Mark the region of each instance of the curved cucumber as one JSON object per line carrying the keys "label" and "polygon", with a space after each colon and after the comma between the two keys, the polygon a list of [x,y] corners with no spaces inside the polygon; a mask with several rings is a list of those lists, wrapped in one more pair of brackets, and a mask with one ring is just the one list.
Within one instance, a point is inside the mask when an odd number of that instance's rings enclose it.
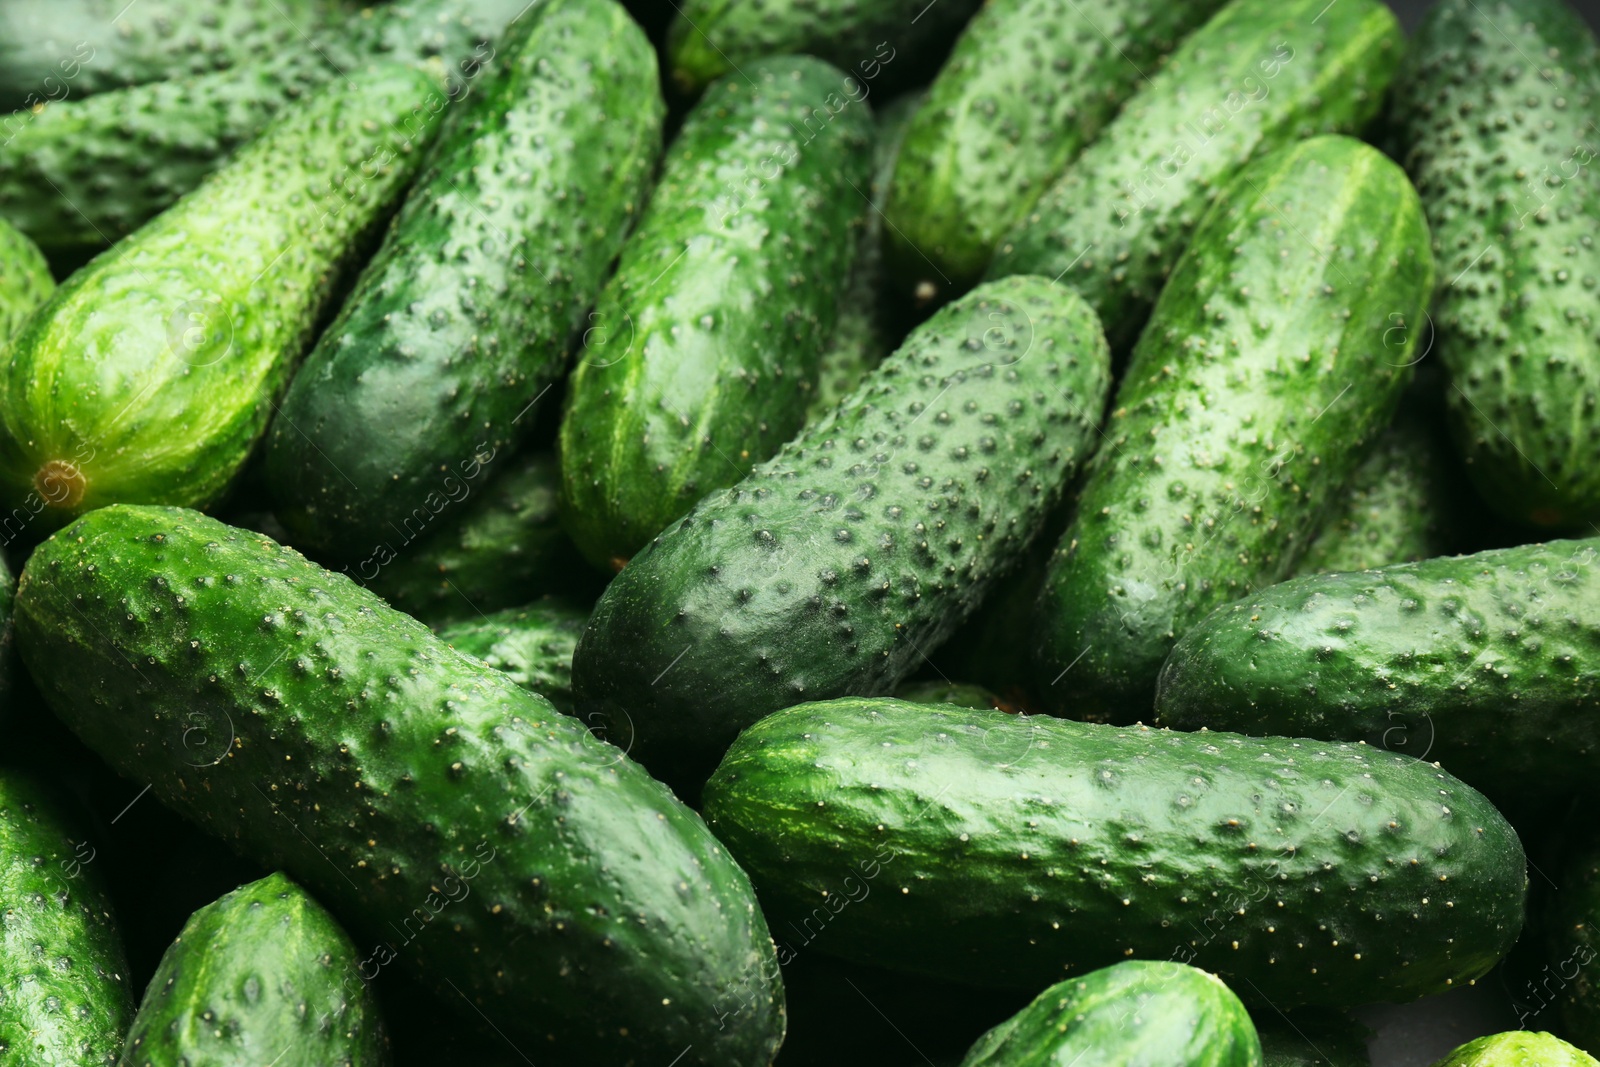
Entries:
{"label": "curved cucumber", "polygon": [[26,566],[17,599],[19,648],[54,711],[96,751],[176,810],[257,860],[286,871],[315,894],[356,936],[374,967],[397,965],[422,978],[469,1019],[487,1017],[516,1043],[536,1041],[544,1063],[670,1063],[725,1067],[770,1062],[783,1033],[782,993],[772,944],[746,878],[693,812],[618,751],[499,672],[457,654],[423,627],[356,585],[277,544],[184,509],[118,505],[93,511],[37,548]]}
{"label": "curved cucumber", "polygon": [[1002,241],[986,276],[1031,273],[1057,278],[1078,289],[1101,316],[1114,349],[1131,345],[1171,270],[1209,206],[1251,159],[1312,134],[1358,131],[1377,113],[1402,51],[1402,35],[1394,15],[1378,0],[1353,0],[1328,7],[1325,0],[1234,0],[1183,44]]}
{"label": "curved cucumber", "polygon": [[1261,734],[1358,740],[1442,763],[1450,771],[1500,800],[1526,795],[1554,796],[1591,786],[1600,761],[1593,736],[1595,715],[1600,714],[1600,538],[1502,549],[1359,572],[1306,577],[1276,585],[1217,610],[1178,641],[1160,674],[1155,710],[1162,724],[1187,729],[1205,727]]}
{"label": "curved cucumber", "polygon": [[870,113],[856,83],[820,60],[804,56],[761,61],[722,81],[692,110],[667,154],[658,187],[590,317],[585,349],[570,379],[561,429],[564,521],[583,554],[601,568],[615,569],[704,495],[735,483],[802,426],[854,251],[870,176]]}
{"label": "curved cucumber", "polygon": [[73,1064],[82,1067],[110,1067],[116,1062],[133,1009],[122,943],[94,862],[95,851],[58,812],[55,799],[40,784],[18,771],[0,771],[0,935],[0,1061],[19,1064]]}
{"label": "curved cucumber", "polygon": [[425,102],[441,95],[432,78],[413,68],[384,63],[336,82],[282,120],[178,205],[74,274],[13,339],[0,389],[0,494],[9,506],[28,509],[45,530],[76,514],[117,500],[203,505],[216,500],[244,464],[335,289],[334,281],[410,178],[437,121]]}
{"label": "curved cucumber", "polygon": [[239,888],[195,912],[162,957],[129,1032],[120,1067],[240,1067],[258,1063],[281,1067],[381,1067],[390,1061],[376,998],[363,975],[361,953],[330,915],[300,887],[279,872]]}
{"label": "curved cucumber", "polygon": [[1526,873],[1523,851],[1512,828],[1482,796],[1433,766],[1361,745],[1164,731],[849,697],[785,709],[743,732],[705,789],[706,819],[754,880],[773,925],[822,952],[973,984],[1028,989],[1127,958],[1174,959],[1216,972],[1236,990],[1282,1007],[1404,1001],[1477,979],[1509,950],[1522,926]]}
{"label": "curved cucumber", "polygon": [[1513,1031],[1480,1038],[1463,1045],[1438,1062],[1434,1067],[1596,1067],[1598,1061],[1581,1050],[1547,1033]]}
{"label": "curved cucumber", "polygon": [[582,712],[608,723],[609,737],[633,737],[633,753],[685,790],[696,790],[740,728],[785,705],[850,692],[889,692],[972,611],[990,584],[1021,554],[1096,438],[1095,427],[1109,384],[1109,355],[1093,314],[1075,293],[1038,278],[1017,278],[978,288],[925,322],[853,394],[731,489],[711,494],[628,564],[602,595],[574,657],[573,681]]}
{"label": "curved cucumber", "polygon": [[1050,565],[1037,607],[1036,688],[1055,707],[1126,722],[1147,714],[1157,672],[1175,640],[1215,607],[1289,574],[1316,526],[1392,416],[1411,372],[1406,324],[1421,324],[1434,278],[1427,231],[1416,196],[1400,169],[1375,149],[1343,136],[1300,141],[1245,169],[1207,216],[1178,263],[1118,388],[1106,436]]}
{"label": "curved cucumber", "polygon": [[299,545],[348,559],[368,554],[406,525],[428,519],[460,480],[457,468],[480,467],[508,454],[533,423],[532,406],[566,369],[570,347],[645,196],[660,145],[663,116],[654,53],[639,26],[615,0],[544,0],[513,26],[497,45],[501,53],[451,122],[373,260],[366,266],[334,323],[322,334],[285,395],[267,440],[266,471],[280,517]]}
{"label": "curved cucumber", "polygon": [[32,312],[54,292],[55,282],[43,255],[34,242],[0,217],[0,351],[20,328]]}
{"label": "curved cucumber", "polygon": [[571,690],[571,664],[574,651],[591,611],[575,602],[547,598],[522,608],[515,608],[445,626],[438,630],[439,638],[463,655],[472,657],[507,675],[520,686],[547,698],[560,713],[571,714],[576,706]]}
{"label": "curved cucumber", "polygon": [[963,1060],[961,1067],[1053,1067],[1070,1064],[1076,1067],[1262,1067],[1262,1050],[1253,1024],[1241,1000],[1219,979],[1203,971],[1175,962],[1127,961],[1052,985],[1019,1013],[982,1036]]}

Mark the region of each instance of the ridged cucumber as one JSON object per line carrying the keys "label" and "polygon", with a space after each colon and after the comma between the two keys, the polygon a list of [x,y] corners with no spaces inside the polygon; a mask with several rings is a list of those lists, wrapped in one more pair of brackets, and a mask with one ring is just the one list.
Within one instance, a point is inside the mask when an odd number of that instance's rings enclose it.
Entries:
{"label": "ridged cucumber", "polygon": [[1126,723],[1147,715],[1157,673],[1174,641],[1215,607],[1288,575],[1324,514],[1392,416],[1412,369],[1410,354],[1432,290],[1433,264],[1421,208],[1403,172],[1378,151],[1350,138],[1331,136],[1301,141],[1254,163],[1229,186],[1183,253],[1120,382],[1107,432],[1049,568],[1037,607],[1036,688],[1053,706]]}
{"label": "ridged cucumber", "polygon": [[755,63],[721,81],[690,113],[665,158],[659,183],[590,319],[582,355],[569,381],[561,432],[564,521],[581,551],[598,566],[614,570],[702,497],[736,482],[801,427],[855,250],[870,176],[871,115],[857,83],[814,57],[784,57]]}
{"label": "ridged cucumber", "polygon": [[1100,315],[1114,349],[1131,345],[1173,266],[1208,207],[1251,159],[1311,134],[1358,131],[1377,113],[1402,51],[1402,35],[1392,12],[1376,0],[1354,0],[1328,6],[1325,0],[1234,0],[1183,44],[1002,241],[986,276],[1031,273],[1059,279],[1079,289]]}
{"label": "ridged cucumber", "polygon": [[322,334],[286,393],[267,439],[266,470],[279,515],[299,546],[348,559],[368,554],[407,524],[430,520],[463,466],[504,462],[532,424],[531,408],[565,371],[573,342],[645,198],[660,146],[665,106],[660,97],[654,50],[626,10],[613,0],[544,0],[507,30],[495,61],[447,127],[375,257],[366,266],[334,323]]}
{"label": "ridged cucumber", "polygon": [[439,638],[463,655],[472,657],[502,672],[519,685],[548,699],[558,712],[572,715],[575,705],[571,689],[571,663],[574,650],[590,614],[589,608],[572,601],[551,598],[474,619],[460,621],[438,629]]}
{"label": "ridged cucumber", "polygon": [[1288,1007],[1408,1000],[1480,978],[1512,946],[1522,926],[1526,872],[1523,850],[1511,826],[1481,795],[1431,765],[1361,745],[1176,732],[850,697],[785,709],[743,732],[705,789],[706,820],[750,874],[775,929],[821,952],[975,984],[1030,989],[1127,958],[1172,959],[1216,972],[1247,999]]}
{"label": "ridged cucumber", "polygon": [[1597,1067],[1598,1061],[1579,1049],[1547,1033],[1512,1031],[1484,1037],[1467,1043],[1436,1063],[1433,1067]]}
{"label": "ridged cucumber", "polygon": [[1442,0],[1418,28],[1393,103],[1398,139],[1432,225],[1442,278],[1435,317],[1440,357],[1452,373],[1449,395],[1459,442],[1483,499],[1508,517],[1550,527],[1600,520],[1600,466],[1593,462],[1600,437],[1600,325],[1594,302],[1600,279],[1600,178],[1594,166],[1600,146],[1593,119],[1600,102],[1600,48],[1587,24],[1562,0]]}
{"label": "ridged cucumber", "polygon": [[1076,294],[1043,279],[1022,277],[980,287],[929,319],[850,396],[733,488],[710,495],[628,564],[602,595],[574,658],[573,678],[581,712],[609,724],[609,738],[632,738],[630,751],[685,791],[694,792],[741,728],[788,704],[852,693],[889,692],[972,611],[990,585],[1025,549],[1074,470],[1093,447],[1110,375],[1108,352],[1094,315]]}
{"label": "ridged cucumber", "polygon": [[499,672],[457,654],[423,627],[349,581],[264,538],[184,509],[117,505],[89,513],[36,548],[24,571],[17,598],[18,647],[54,711],[98,753],[173,808],[257,860],[290,873],[343,922],[379,968],[394,963],[418,976],[470,1019],[487,1018],[520,1045],[525,1038],[548,1063],[670,1063],[731,1067],[770,1062],[783,1033],[782,993],[772,943],[745,877],[697,816],[617,750]]}
{"label": "ridged cucumber", "polygon": [[308,893],[279,872],[239,888],[195,912],[163,955],[129,1031],[120,1067],[221,1067],[268,1064],[273,1067],[382,1067],[390,1061],[376,998],[363,975],[361,955],[344,930]]}
{"label": "ridged cucumber", "polygon": [[30,239],[0,217],[0,351],[20,328],[30,314],[54,292],[55,282],[42,253]]}
{"label": "ridged cucumber", "polygon": [[1600,757],[1593,717],[1600,714],[1600,538],[1514,547],[1351,573],[1304,577],[1275,585],[1219,609],[1180,638],[1160,674],[1155,710],[1162,724],[1185,729],[1204,727],[1258,734],[1362,740],[1416,757],[1441,761],[1448,770],[1499,800],[1531,796],[1551,797],[1592,787]]}
{"label": "ridged cucumber", "polygon": [[443,94],[435,79],[411,67],[380,63],[334,83],[295,110],[177,205],[70,277],[11,343],[0,388],[0,495],[8,506],[29,509],[42,532],[83,511],[117,501],[208,505],[226,489],[252,450],[335,288],[338,275],[412,176],[438,121],[426,102]]}

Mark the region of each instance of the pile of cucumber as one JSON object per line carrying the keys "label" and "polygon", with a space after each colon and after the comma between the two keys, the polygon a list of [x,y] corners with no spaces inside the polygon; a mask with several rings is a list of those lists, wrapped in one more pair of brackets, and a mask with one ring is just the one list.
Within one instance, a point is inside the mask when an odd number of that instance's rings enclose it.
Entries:
{"label": "pile of cucumber", "polygon": [[1600,1067],[1600,368],[1600,43],[1567,0],[1437,0],[1410,37],[1380,0],[682,0],[4,0],[0,30],[0,1067],[577,1067],[1389,1067],[1368,1025],[1423,997],[1475,1021],[1426,1047],[1439,1067]]}

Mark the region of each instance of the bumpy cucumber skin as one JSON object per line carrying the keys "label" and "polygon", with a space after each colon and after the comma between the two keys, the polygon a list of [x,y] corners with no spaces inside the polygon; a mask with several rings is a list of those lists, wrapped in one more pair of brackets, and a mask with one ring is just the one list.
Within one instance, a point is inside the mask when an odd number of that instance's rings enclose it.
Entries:
{"label": "bumpy cucumber skin", "polygon": [[988,709],[1002,708],[1005,701],[980,685],[933,680],[907,683],[895,688],[894,695],[896,699],[919,704],[954,704],[965,708]]}
{"label": "bumpy cucumber skin", "polygon": [[364,269],[352,293],[293,379],[267,439],[266,470],[279,515],[299,546],[347,559],[365,555],[444,501],[458,464],[484,465],[483,456],[507,457],[533,424],[531,406],[566,371],[572,344],[643,202],[660,148],[663,113],[654,51],[636,23],[615,0],[543,0],[498,42],[499,56],[445,131],[375,257]]}
{"label": "bumpy cucumber skin", "polygon": [[20,328],[30,314],[54,292],[55,282],[42,253],[28,237],[0,217],[0,351]]}
{"label": "bumpy cucumber skin", "polygon": [[1480,1038],[1463,1045],[1438,1062],[1434,1067],[1596,1067],[1598,1061],[1581,1050],[1547,1033],[1512,1031]]}
{"label": "bumpy cucumber skin", "polygon": [[981,278],[998,245],[1070,163],[1155,70],[1162,57],[1221,6],[1224,0],[1112,0],[1085,7],[1072,0],[991,0],[969,22],[914,119],[892,183],[885,212],[893,225],[885,232],[891,274],[902,287],[927,299],[940,292],[964,289]]}
{"label": "bumpy cucumber skin", "polygon": [[272,542],[185,509],[118,505],[93,511],[34,550],[18,592],[18,645],[53,709],[95,750],[170,806],[257,860],[288,872],[334,912],[375,960],[409,969],[472,1020],[481,1012],[513,1040],[536,1042],[544,1062],[648,1065],[669,1060],[720,1067],[770,1062],[783,1034],[782,992],[772,944],[745,877],[695,814],[619,752],[499,672],[456,654],[423,627],[349,581]]}
{"label": "bumpy cucumber skin", "polygon": [[1184,729],[1205,727],[1257,734],[1361,740],[1406,754],[1441,762],[1448,770],[1501,801],[1522,796],[1552,796],[1592,786],[1595,774],[1594,716],[1600,715],[1600,538],[1523,546],[1386,567],[1373,571],[1297,578],[1220,608],[1179,640],[1161,671],[1155,708],[1161,724]]}
{"label": "bumpy cucumber skin", "polygon": [[108,1067],[116,1063],[133,1010],[122,943],[94,862],[94,850],[57,811],[55,798],[22,773],[9,769],[0,776],[0,918],[0,1059],[9,1064],[73,1064],[82,1067]]}
{"label": "bumpy cucumber skin", "polygon": [[743,732],[705,789],[706,819],[754,880],[775,930],[812,940],[817,951],[969,983],[1026,989],[1127,958],[1174,959],[1216,972],[1246,997],[1288,1007],[1408,1000],[1476,979],[1509,950],[1521,928],[1526,880],[1524,853],[1511,826],[1482,796],[1431,765],[1363,745],[1176,732],[849,697],[785,709]]}
{"label": "bumpy cucumber skin", "polygon": [[710,495],[623,569],[601,597],[573,661],[574,686],[583,714],[608,723],[610,738],[633,737],[633,753],[686,792],[696,790],[740,728],[785,705],[844,694],[889,692],[971,612],[992,583],[1024,551],[1080,461],[1092,448],[1109,381],[1109,353],[1092,312],[1075,294],[1044,279],[1020,277],[981,287],[930,318],[847,399],[732,488]]}
{"label": "bumpy cucumber skin", "polygon": [[86,510],[117,501],[205,505],[219,497],[243,465],[336,288],[335,281],[414,172],[438,121],[424,102],[441,94],[433,78],[412,67],[381,63],[333,83],[280,121],[183,201],[75,274],[37,311],[9,348],[0,397],[0,488],[6,504],[33,512],[42,531]]}
{"label": "bumpy cucumber skin", "polygon": [[342,928],[313,898],[279,872],[232,891],[195,912],[163,955],[128,1034],[120,1067],[217,1067],[270,1062],[273,1067],[382,1067],[390,1061],[376,997],[362,976],[360,953]]}
{"label": "bumpy cucumber skin", "polygon": [[1357,131],[1376,115],[1400,57],[1403,37],[1394,15],[1377,0],[1338,3],[1319,14],[1327,0],[1234,0],[1177,48],[1165,66],[1047,190],[1028,215],[1003,239],[986,276],[1032,273],[1059,279],[1079,289],[1101,316],[1114,349],[1132,344],[1169,273],[1209,206],[1251,159],[1313,134]]}
{"label": "bumpy cucumber skin", "polygon": [[1412,369],[1410,352],[1432,289],[1433,264],[1421,208],[1401,169],[1374,149],[1348,138],[1329,135],[1299,142],[1253,164],[1231,185],[1184,252],[1119,385],[1107,431],[1077,502],[1077,512],[1050,562],[1037,607],[1036,683],[1039,692],[1054,708],[1125,723],[1148,715],[1158,671],[1174,640],[1217,606],[1289,575],[1321,517],[1360,463],[1366,446],[1389,424]]}
{"label": "bumpy cucumber skin", "polygon": [[1439,355],[1451,372],[1450,400],[1456,434],[1482,498],[1508,517],[1553,528],[1600,519],[1600,407],[1600,317],[1594,308],[1600,276],[1600,179],[1595,168],[1600,146],[1591,118],[1600,104],[1600,48],[1587,24],[1563,0],[1444,0],[1419,28],[1396,91],[1397,137],[1432,224],[1443,280],[1435,311]]}
{"label": "bumpy cucumber skin", "polygon": [[462,654],[474,658],[507,675],[520,686],[545,697],[562,714],[572,714],[576,705],[571,690],[571,660],[591,609],[575,602],[551,598],[479,618],[460,621],[438,630],[439,638]]}
{"label": "bumpy cucumber skin", "polygon": [[613,570],[706,494],[735,483],[801,428],[854,254],[870,178],[871,113],[856,84],[820,59],[797,56],[760,61],[719,82],[690,113],[665,158],[659,183],[593,313],[581,358],[569,381],[561,434],[564,521],[581,551],[598,566]]}
{"label": "bumpy cucumber skin", "polygon": [[962,1061],[961,1067],[1216,1067],[1262,1067],[1262,1051],[1254,1026],[1241,1000],[1217,977],[1177,962],[1134,960],[1120,963],[1050,986],[1023,1010],[982,1036]]}
{"label": "bumpy cucumber skin", "polygon": [[1550,895],[1539,925],[1539,941],[1545,965],[1526,988],[1539,1002],[1534,1014],[1541,1014],[1553,1001],[1562,1036],[1586,1049],[1600,1049],[1600,981],[1594,964],[1600,952],[1600,842],[1591,835],[1586,839],[1580,837],[1570,855],[1564,858],[1556,892]]}
{"label": "bumpy cucumber skin", "polygon": [[364,559],[342,566],[342,572],[381,595],[389,604],[433,626],[522,605],[550,592],[597,597],[605,584],[579,554],[557,519],[560,467],[552,453],[534,452],[514,458],[487,486],[455,508],[442,509],[440,528],[428,528],[423,537],[396,536]]}

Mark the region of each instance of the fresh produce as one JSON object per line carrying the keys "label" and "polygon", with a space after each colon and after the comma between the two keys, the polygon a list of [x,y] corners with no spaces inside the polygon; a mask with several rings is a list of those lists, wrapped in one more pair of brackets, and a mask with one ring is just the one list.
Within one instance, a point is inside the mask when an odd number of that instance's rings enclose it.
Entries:
{"label": "fresh produce", "polygon": [[122,943],[95,862],[96,852],[63,815],[56,800],[41,783],[16,770],[0,771],[0,944],[0,1060],[8,1064],[72,1064],[81,1067],[113,1067],[133,1010]]}
{"label": "fresh produce", "polygon": [[787,708],[744,731],[704,790],[707,822],[749,873],[776,928],[807,930],[808,949],[971,983],[1028,989],[1127,958],[1173,959],[1216,972],[1243,996],[1288,1007],[1408,1000],[1480,978],[1512,945],[1522,924],[1527,873],[1516,832],[1482,796],[1434,766],[1362,745],[1172,732],[907,703],[886,698],[847,698]]}
{"label": "fresh produce", "polygon": [[163,956],[129,1031],[121,1067],[218,1067],[269,1063],[274,1067],[381,1067],[390,1061],[376,999],[368,985],[360,952],[329,914],[301,888],[279,872],[239,888],[195,912]]}
{"label": "fresh produce", "polygon": [[1262,1067],[1262,1051],[1254,1025],[1238,997],[1215,976],[1176,962],[1127,961],[1057,983],[1039,995],[1028,1007],[984,1035],[963,1060],[962,1067],[1054,1067],[1067,1064],[1089,1067]]}
{"label": "fresh produce", "polygon": [[1600,762],[1593,735],[1600,708],[1600,537],[1444,557],[1370,571],[1305,577],[1274,585],[1217,610],[1179,639],[1161,672],[1155,706],[1160,723],[1183,729],[1206,727],[1247,733],[1356,740],[1433,761],[1498,799],[1559,795],[1591,786]]}
{"label": "fresh produce", "polygon": [[891,274],[925,301],[952,289],[963,290],[981,277],[1001,239],[1027,215],[1035,202],[1146,80],[1146,73],[1222,5],[1222,0],[1111,0],[1086,7],[1073,0],[990,0],[968,24],[913,119],[892,182],[885,212],[891,224],[886,233]]}
{"label": "fresh produce", "polygon": [[[1520,1021],[1531,1015],[1557,1023],[1561,1034],[1586,1049],[1600,1049],[1600,982],[1595,964],[1600,954],[1600,843],[1586,824],[1587,833],[1571,837],[1563,851],[1555,891],[1548,895],[1538,934],[1537,948],[1543,964],[1522,989]],[[1543,1014],[1553,1006],[1554,1012]]]}
{"label": "fresh produce", "polygon": [[559,446],[563,465],[563,520],[581,551],[598,566],[615,570],[703,496],[739,481],[753,465],[769,457],[802,426],[854,253],[870,175],[871,117],[858,83],[813,57],[787,57],[756,62],[720,82],[691,112],[667,154],[658,187],[588,321],[584,351],[570,378]]}
{"label": "fresh produce", "polygon": [[1439,356],[1452,373],[1449,394],[1457,437],[1483,499],[1510,518],[1547,527],[1564,527],[1600,520],[1600,465],[1593,461],[1600,442],[1600,331],[1595,312],[1595,286],[1600,283],[1600,250],[1593,237],[1600,224],[1600,180],[1594,166],[1597,138],[1593,117],[1600,102],[1600,49],[1590,28],[1562,0],[1441,0],[1418,30],[1395,94],[1396,138],[1432,225],[1442,282],[1434,314]]}
{"label": "fresh produce", "polygon": [[533,421],[529,409],[567,368],[570,339],[576,336],[645,196],[660,145],[663,116],[654,53],[639,27],[615,0],[543,0],[500,39],[496,61],[448,127],[376,255],[290,385],[267,440],[266,469],[280,517],[299,545],[347,559],[363,557],[403,530],[425,528],[465,483],[459,474],[509,455]]}
{"label": "fresh produce", "polygon": [[1075,294],[1044,279],[1020,277],[980,287],[928,320],[850,396],[734,487],[710,495],[630,562],[602,595],[573,659],[573,686],[581,709],[659,776],[692,794],[742,727],[785,705],[854,692],[888,693],[971,612],[995,577],[1020,556],[1094,440],[1109,381],[1109,354],[1093,313]]}
{"label": "fresh produce", "polygon": [[783,1034],[782,994],[772,944],[746,878],[696,815],[619,752],[499,672],[455,653],[423,627],[348,580],[269,540],[184,509],[118,505],[92,511],[36,548],[25,569],[17,597],[18,647],[54,711],[102,757],[180,813],[302,884],[353,933],[371,969],[396,965],[427,982],[443,1004],[476,1021],[486,1017],[516,1044],[539,1049],[541,1063],[678,1063],[727,1066],[769,1062]]}
{"label": "fresh produce", "polygon": [[1465,1044],[1437,1063],[1434,1067],[1593,1067],[1598,1063],[1593,1057],[1547,1033],[1515,1031],[1480,1038]]}
{"label": "fresh produce", "polygon": [[1330,136],[1301,141],[1245,169],[1207,216],[1174,270],[1119,386],[1108,428],[1047,573],[1037,606],[1036,687],[1053,708],[1126,723],[1147,716],[1158,670],[1174,641],[1217,606],[1289,575],[1312,534],[1393,414],[1408,378],[1414,337],[1398,342],[1396,324],[1421,324],[1434,277],[1427,230],[1414,192],[1399,168],[1376,150],[1349,138]]}
{"label": "fresh produce", "polygon": [[19,669],[15,660],[13,620],[14,600],[16,582],[11,570],[5,561],[4,556],[0,554],[0,709],[4,709],[9,702],[14,673]]}
{"label": "fresh produce", "polygon": [[27,318],[55,290],[55,283],[43,255],[32,241],[0,217],[0,351],[20,328]]}
{"label": "fresh produce", "polygon": [[1112,345],[1120,350],[1133,342],[1170,271],[1208,208],[1251,159],[1312,134],[1359,131],[1378,111],[1401,54],[1402,35],[1393,15],[1377,0],[1357,0],[1327,6],[1326,0],[1234,0],[1184,43],[1038,201],[1031,212],[1003,239],[989,268],[988,278],[1026,272],[1061,279],[1079,290],[1100,315]]}
{"label": "fresh produce", "polygon": [[572,601],[552,598],[474,619],[467,619],[439,628],[438,637],[459,652],[506,674],[517,684],[548,699],[558,712],[572,715],[575,705],[571,690],[571,658],[589,616],[589,608]]}
{"label": "fresh produce", "polygon": [[438,120],[424,105],[439,92],[434,79],[413,68],[382,63],[337,81],[282,120],[179,204],[72,276],[35,314],[7,351],[0,386],[0,498],[7,507],[26,509],[41,533],[85,511],[117,500],[202,505],[217,499],[244,464],[334,291],[335,280],[413,173]]}

